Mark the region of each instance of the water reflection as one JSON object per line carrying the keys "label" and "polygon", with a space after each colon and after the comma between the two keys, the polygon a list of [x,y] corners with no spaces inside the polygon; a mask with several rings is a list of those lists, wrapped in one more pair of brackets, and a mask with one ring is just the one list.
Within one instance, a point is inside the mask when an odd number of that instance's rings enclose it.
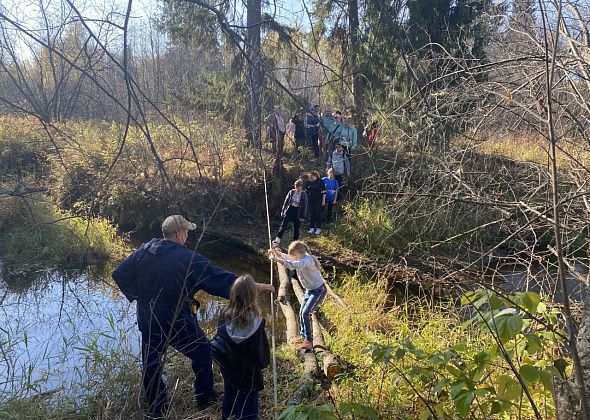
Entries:
{"label": "water reflection", "polygon": [[[101,354],[107,355],[114,351],[132,357],[131,363],[139,363],[140,345],[135,316],[135,304],[130,304],[118,290],[110,278],[112,263],[80,270],[17,270],[0,265],[0,329],[0,401],[10,396],[21,398],[49,391],[62,391],[72,396],[88,393],[88,387],[83,384],[90,382],[87,371],[89,360]],[[250,272],[259,281],[267,281],[268,269],[258,255],[220,242],[213,242],[199,247],[199,251],[223,268],[239,274]],[[203,329],[211,336],[215,331],[217,315],[224,299],[213,298],[201,291],[198,295],[201,306],[197,315]],[[270,326],[270,306],[268,295],[263,295],[260,304]],[[278,318],[279,341],[284,328],[282,320]]]}
{"label": "water reflection", "polygon": [[[533,265],[529,267],[525,267],[516,265],[508,265],[495,270],[491,278],[492,284],[508,292],[517,291],[534,291],[539,293],[544,296],[551,296],[552,300],[559,303],[563,302],[563,294],[557,280],[557,273],[555,267],[544,267],[540,265]],[[583,301],[588,291],[588,285],[581,281],[579,277],[586,278],[588,274],[588,268],[582,264],[576,264],[573,268],[575,272],[568,268],[566,274],[566,283],[570,299],[577,301]]]}

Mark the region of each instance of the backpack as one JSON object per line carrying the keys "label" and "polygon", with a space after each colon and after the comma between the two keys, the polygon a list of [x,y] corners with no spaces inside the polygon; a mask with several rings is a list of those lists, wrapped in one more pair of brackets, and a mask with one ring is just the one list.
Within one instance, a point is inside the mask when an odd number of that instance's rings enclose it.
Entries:
{"label": "backpack", "polygon": [[225,338],[218,334],[216,334],[210,342],[210,348],[213,360],[221,367],[225,368],[229,368],[233,367],[236,359],[234,353],[233,349],[231,345]]}

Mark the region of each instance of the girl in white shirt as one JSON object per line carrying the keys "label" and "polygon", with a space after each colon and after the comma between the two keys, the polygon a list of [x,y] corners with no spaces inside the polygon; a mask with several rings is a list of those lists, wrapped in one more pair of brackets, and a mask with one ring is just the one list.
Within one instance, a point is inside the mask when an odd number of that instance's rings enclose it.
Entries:
{"label": "girl in white shirt", "polygon": [[300,349],[307,350],[313,349],[313,338],[311,316],[315,310],[323,301],[327,293],[327,288],[321,273],[321,266],[317,258],[311,254],[307,245],[302,241],[295,241],[290,244],[287,254],[281,253],[279,248],[269,249],[269,258],[274,261],[283,265],[287,268],[296,270],[298,278],[301,284],[305,289],[305,295],[299,312],[300,320],[300,339],[304,339]]}

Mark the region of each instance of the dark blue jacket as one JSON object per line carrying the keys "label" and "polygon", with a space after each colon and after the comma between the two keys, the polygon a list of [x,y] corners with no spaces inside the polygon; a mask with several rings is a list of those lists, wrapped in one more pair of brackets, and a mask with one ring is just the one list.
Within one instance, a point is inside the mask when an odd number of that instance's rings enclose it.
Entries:
{"label": "dark blue jacket", "polygon": [[[307,215],[308,201],[307,193],[302,189],[300,201],[298,209],[298,219],[305,219]],[[285,200],[282,207],[281,213],[281,217],[285,217],[290,206],[291,199],[296,190],[295,189],[291,189],[286,196]]]}
{"label": "dark blue jacket", "polygon": [[140,330],[157,326],[159,330],[168,331],[171,325],[176,309],[178,308],[177,322],[192,317],[190,306],[190,300],[198,290],[203,290],[212,295],[229,298],[230,289],[237,275],[218,268],[202,256],[173,241],[162,239],[153,239],[140,247],[120,264],[112,274],[114,279],[121,278],[126,280],[135,278],[138,284],[137,309]]}

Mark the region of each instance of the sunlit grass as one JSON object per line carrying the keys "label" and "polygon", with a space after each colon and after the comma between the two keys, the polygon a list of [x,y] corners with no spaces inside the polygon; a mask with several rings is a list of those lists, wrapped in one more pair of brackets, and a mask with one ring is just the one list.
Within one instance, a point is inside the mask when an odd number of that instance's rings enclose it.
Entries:
{"label": "sunlit grass", "polygon": [[107,220],[99,218],[83,218],[59,209],[41,194],[25,198],[8,197],[0,200],[0,255],[6,264],[16,264],[24,266],[47,266],[77,267],[124,255],[128,248]]}
{"label": "sunlit grass", "polygon": [[[485,155],[506,157],[511,159],[543,165],[547,165],[549,161],[549,144],[548,140],[539,135],[514,133],[508,136],[496,139],[486,141],[475,147],[475,150]],[[590,162],[590,145],[563,139],[557,143],[557,164],[562,167],[572,166],[572,159],[582,164],[586,164]]]}

